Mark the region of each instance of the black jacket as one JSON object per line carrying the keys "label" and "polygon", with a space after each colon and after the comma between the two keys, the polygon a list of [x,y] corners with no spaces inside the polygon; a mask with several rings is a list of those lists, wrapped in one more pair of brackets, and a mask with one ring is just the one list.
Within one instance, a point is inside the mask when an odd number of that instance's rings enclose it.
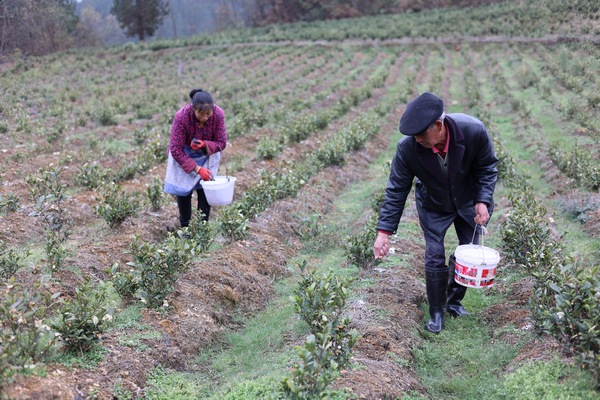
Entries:
{"label": "black jacket", "polygon": [[497,160],[491,139],[482,122],[468,115],[458,113],[446,115],[445,123],[449,130],[450,138],[448,153],[448,175],[444,173],[437,156],[432,150],[419,145],[413,136],[405,136],[398,143],[386,189],[385,199],[381,208],[377,229],[395,233],[404,209],[405,203],[415,177],[416,198],[421,224],[426,228],[437,222],[436,216],[453,214],[474,217],[474,203],[486,203],[491,210],[493,206],[493,195],[498,173],[496,168]]}

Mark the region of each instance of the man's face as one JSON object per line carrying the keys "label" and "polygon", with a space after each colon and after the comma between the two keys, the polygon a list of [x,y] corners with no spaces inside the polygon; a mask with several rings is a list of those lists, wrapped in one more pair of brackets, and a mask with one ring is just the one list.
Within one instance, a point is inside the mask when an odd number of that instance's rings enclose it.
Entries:
{"label": "man's face", "polygon": [[415,136],[417,143],[426,148],[430,149],[436,145],[443,143],[444,138],[442,130],[443,125],[440,121],[436,121],[431,127],[424,132],[420,134]]}

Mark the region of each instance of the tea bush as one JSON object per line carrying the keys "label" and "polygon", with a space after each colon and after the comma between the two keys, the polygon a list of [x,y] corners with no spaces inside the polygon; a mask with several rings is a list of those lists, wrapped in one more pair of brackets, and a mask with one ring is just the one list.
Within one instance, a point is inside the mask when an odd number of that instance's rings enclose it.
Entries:
{"label": "tea bush", "polygon": [[533,312],[540,327],[543,331],[556,337],[563,343],[568,351],[575,353],[583,368],[590,370],[597,381],[600,377],[600,267],[596,265],[591,268],[582,266],[569,260],[565,263],[559,262],[554,256],[553,259],[535,274],[537,281],[535,291],[531,299]]}
{"label": "tea bush", "polygon": [[189,241],[170,233],[166,240],[160,244],[140,242],[139,237],[135,237],[129,248],[134,260],[126,265],[132,267],[134,276],[138,277],[139,296],[148,307],[155,308],[163,306],[166,297],[173,292],[175,283],[180,274],[186,271],[195,254],[195,246]]}
{"label": "tea bush", "polygon": [[154,177],[151,183],[147,186],[146,191],[146,195],[149,202],[151,211],[156,211],[160,210],[162,206],[164,201],[164,197],[163,186],[162,180],[156,177]]}
{"label": "tea bush", "polygon": [[18,209],[19,203],[19,198],[16,194],[12,193],[10,193],[5,196],[4,196],[0,194],[0,213],[5,212],[14,212]]}
{"label": "tea bush", "polygon": [[576,183],[590,190],[597,191],[600,187],[600,167],[596,166],[594,158],[584,151],[576,144],[570,152],[563,151],[556,145],[551,146],[549,154],[554,163],[559,167],[559,169],[569,177],[575,180]]}
{"label": "tea bush", "polygon": [[[43,360],[48,354],[53,345],[56,336],[54,331],[48,326],[48,309],[54,296],[50,295],[44,281],[38,281],[27,287],[15,282],[11,277],[3,286],[0,305],[0,357],[13,370],[23,368],[32,363]],[[0,387],[2,379],[2,372],[0,372]]]}
{"label": "tea bush", "polygon": [[547,210],[534,197],[528,189],[522,192],[509,194],[509,199],[512,209],[506,216],[506,220],[502,223],[501,228],[502,248],[505,254],[505,258],[515,264],[527,265],[527,253],[533,254],[535,250],[544,244],[550,242],[551,234],[546,218]]}
{"label": "tea bush", "polygon": [[139,288],[139,277],[135,275],[135,270],[121,271],[118,262],[112,265],[110,270],[113,286],[118,294],[125,299],[132,299],[137,292]]}
{"label": "tea bush", "polygon": [[299,265],[303,274],[303,278],[294,294],[294,309],[308,325],[311,333],[307,338],[303,347],[297,347],[300,362],[295,365],[291,377],[285,378],[282,382],[282,390],[286,399],[306,399],[321,398],[328,395],[328,387],[333,380],[337,371],[347,365],[351,355],[351,351],[358,338],[358,332],[349,329],[349,318],[342,316],[353,278],[340,278],[330,271],[326,274],[319,275],[314,271],[306,273],[306,261]]}
{"label": "tea bush", "polygon": [[374,194],[370,202],[371,208],[374,212],[379,213],[385,199],[385,186],[384,188],[378,189]]}
{"label": "tea bush", "polygon": [[53,270],[59,269],[69,253],[62,244],[67,241],[71,233],[72,219],[68,214],[63,206],[63,203],[66,197],[66,185],[61,182],[60,175],[63,171],[60,167],[56,169],[50,169],[39,174],[37,180],[39,185],[37,189],[41,192],[36,204],[36,209],[31,215],[42,216],[46,233],[46,243],[45,248],[47,265]]}
{"label": "tea bush", "polygon": [[313,133],[326,128],[329,123],[330,116],[323,112],[319,113],[306,113],[295,117],[283,127],[283,135],[290,143],[298,143],[307,138]]}
{"label": "tea bush", "polygon": [[285,137],[281,136],[277,136],[273,137],[269,136],[262,136],[259,140],[256,149],[257,155],[259,158],[268,160],[273,159],[281,153],[285,146]]}
{"label": "tea bush", "polygon": [[4,241],[0,240],[0,279],[3,281],[13,277],[18,270],[23,267],[26,260],[30,255],[31,253],[29,249],[24,251],[19,249],[9,248],[8,246]]}
{"label": "tea bush", "polygon": [[598,267],[584,267],[575,263],[572,256],[565,254],[559,242],[553,240],[545,215],[546,211],[533,197],[529,192],[519,194],[510,194],[509,198],[514,208],[508,215],[502,230],[502,238],[507,256],[515,262],[524,265],[536,280],[533,294],[530,299],[531,310],[537,325],[541,330],[556,337],[565,344],[568,351],[575,353],[584,368],[590,369],[596,378],[600,377],[600,276]]}
{"label": "tea bush", "polygon": [[348,149],[346,144],[342,137],[336,137],[329,141],[323,146],[318,149],[315,154],[318,161],[323,167],[332,166],[342,166],[345,164],[346,158],[348,154]]}
{"label": "tea bush", "polygon": [[335,374],[338,370],[338,365],[331,362],[332,354],[332,344],[327,333],[319,333],[316,335],[312,334],[307,337],[303,347],[298,346],[297,349],[300,362],[295,364],[293,369],[292,376],[282,380],[282,391],[284,399],[297,400],[308,400],[329,398],[329,386],[335,378]]}
{"label": "tea bush", "polygon": [[15,371],[11,366],[8,361],[9,355],[9,349],[2,343],[0,343],[0,393],[2,393],[4,387],[11,383],[12,383],[13,377]]}
{"label": "tea bush", "polygon": [[235,241],[245,239],[249,231],[248,218],[242,211],[243,204],[237,203],[223,209],[219,215],[218,222],[220,231],[229,241]]}
{"label": "tea bush", "polygon": [[186,231],[179,236],[189,235],[189,239],[194,245],[197,253],[206,253],[209,249],[215,239],[215,226],[204,220],[202,214],[196,212],[190,221],[188,228],[181,229]]}
{"label": "tea bush", "polygon": [[113,229],[121,225],[127,218],[136,214],[138,210],[138,202],[134,200],[134,196],[124,192],[119,185],[112,183],[101,188],[101,195],[100,204],[95,208],[98,214],[105,219],[111,229]]}
{"label": "tea bush", "polygon": [[296,233],[306,248],[310,251],[321,251],[336,245],[340,242],[340,238],[336,233],[336,227],[332,225],[324,225],[321,214],[313,214],[309,215],[294,215],[296,222],[289,227]]}
{"label": "tea bush", "polygon": [[367,223],[359,233],[348,237],[344,246],[347,256],[348,261],[360,268],[368,268],[371,266],[376,265],[379,261],[374,258],[372,247],[377,235],[376,227],[378,219],[378,214],[373,214]]}
{"label": "tea bush", "polygon": [[230,138],[234,138],[256,127],[261,127],[268,121],[264,109],[264,105],[260,103],[257,103],[251,100],[246,101],[240,101],[232,103],[232,112],[233,117],[228,131]]}
{"label": "tea bush", "polygon": [[75,296],[71,299],[65,301],[62,305],[56,319],[52,324],[53,329],[60,334],[60,339],[68,352],[85,352],[91,349],[99,340],[102,333],[107,329],[112,319],[112,311],[109,304],[109,286],[100,280],[96,288],[92,284],[88,278],[82,286],[76,289]]}
{"label": "tea bush", "polygon": [[[332,353],[333,360],[339,365],[344,365],[349,361],[350,351],[356,340],[354,332],[349,331],[349,319],[342,316],[346,301],[350,293],[349,287],[354,280],[353,278],[343,278],[336,276],[331,270],[327,274],[319,275],[314,271],[303,274],[303,278],[294,294],[294,309],[308,325],[312,334],[327,332],[333,344]],[[306,260],[301,267],[303,272],[306,266]]]}
{"label": "tea bush", "polygon": [[75,183],[88,189],[95,189],[105,184],[105,182],[109,182],[112,181],[113,173],[111,169],[105,169],[99,165],[95,164],[91,165],[89,163],[85,163],[80,169],[78,173],[75,176]]}

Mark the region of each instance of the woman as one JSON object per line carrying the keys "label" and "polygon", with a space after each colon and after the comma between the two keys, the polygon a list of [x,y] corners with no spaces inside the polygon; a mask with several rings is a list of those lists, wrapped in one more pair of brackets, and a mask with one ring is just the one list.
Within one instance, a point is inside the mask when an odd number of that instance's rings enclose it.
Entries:
{"label": "woman", "polygon": [[[221,108],[214,104],[212,97],[209,93],[201,89],[195,89],[190,92],[191,103],[186,105],[176,112],[171,129],[170,140],[168,149],[174,159],[186,173],[195,172],[205,181],[212,180],[218,169],[220,158],[220,152],[226,147],[227,139],[224,112]],[[180,227],[188,226],[192,216],[192,192],[186,196],[176,196],[179,212]],[[208,221],[211,208],[206,199],[204,191],[200,183],[195,187],[198,197],[198,208],[203,214],[203,220]]]}

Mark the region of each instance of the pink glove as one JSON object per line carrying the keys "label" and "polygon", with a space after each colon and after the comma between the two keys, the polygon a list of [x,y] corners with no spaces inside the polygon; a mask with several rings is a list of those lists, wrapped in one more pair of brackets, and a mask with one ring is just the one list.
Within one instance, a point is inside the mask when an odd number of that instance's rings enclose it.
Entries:
{"label": "pink glove", "polygon": [[202,149],[206,147],[206,145],[204,141],[196,139],[193,139],[190,145],[191,148],[196,151]]}

